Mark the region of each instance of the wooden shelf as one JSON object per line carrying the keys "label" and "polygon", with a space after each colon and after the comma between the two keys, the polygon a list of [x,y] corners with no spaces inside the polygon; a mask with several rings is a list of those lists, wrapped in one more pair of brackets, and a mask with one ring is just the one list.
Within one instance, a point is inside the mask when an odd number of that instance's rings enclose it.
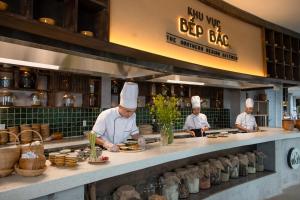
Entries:
{"label": "wooden shelf", "polygon": [[269,29],[265,29],[265,45],[267,73],[270,78],[280,79],[285,80],[299,81],[300,79],[299,69],[300,65],[300,39],[275,31]]}

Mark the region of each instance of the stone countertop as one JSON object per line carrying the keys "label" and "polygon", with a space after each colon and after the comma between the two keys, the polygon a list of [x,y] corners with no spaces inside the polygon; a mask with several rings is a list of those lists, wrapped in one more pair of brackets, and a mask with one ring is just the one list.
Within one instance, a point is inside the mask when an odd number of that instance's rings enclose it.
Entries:
{"label": "stone countertop", "polygon": [[0,200],[23,199],[30,199],[73,188],[82,185],[131,172],[172,161],[216,151],[242,146],[255,144],[278,140],[296,138],[300,137],[299,131],[284,131],[281,129],[265,128],[266,132],[260,132],[245,134],[232,134],[225,138],[189,138],[174,140],[173,144],[166,146],[162,146],[158,143],[149,144],[146,151],[135,153],[118,153],[104,152],[104,156],[109,156],[110,162],[102,165],[91,165],[86,162],[80,163],[76,169],[58,168],[50,166],[47,162],[48,167],[43,175],[36,177],[22,177],[18,175],[14,175],[0,179]]}

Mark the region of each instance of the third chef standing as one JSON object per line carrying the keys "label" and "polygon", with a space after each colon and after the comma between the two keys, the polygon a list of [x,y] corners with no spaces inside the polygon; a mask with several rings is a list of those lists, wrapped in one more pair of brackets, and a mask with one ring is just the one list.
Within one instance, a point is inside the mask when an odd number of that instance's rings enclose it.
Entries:
{"label": "third chef standing", "polygon": [[208,130],[210,126],[207,120],[207,119],[206,115],[200,112],[201,110],[201,100],[199,96],[194,96],[191,98],[192,110],[192,114],[188,115],[185,122],[183,129],[187,131],[189,133],[194,137],[201,137],[205,136],[205,131],[207,131]]}

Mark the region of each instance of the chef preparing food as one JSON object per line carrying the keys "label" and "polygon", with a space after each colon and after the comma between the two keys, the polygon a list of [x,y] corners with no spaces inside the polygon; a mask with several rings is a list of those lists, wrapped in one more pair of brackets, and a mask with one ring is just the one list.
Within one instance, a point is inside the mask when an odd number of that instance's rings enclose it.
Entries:
{"label": "chef preparing food", "polygon": [[209,124],[207,120],[207,118],[205,114],[200,113],[201,109],[201,100],[199,96],[194,96],[191,98],[192,110],[192,114],[188,116],[187,116],[183,129],[187,131],[186,132],[190,133],[193,137],[201,137],[205,136],[205,131],[209,130],[210,125]]}
{"label": "chef preparing food", "polygon": [[125,142],[128,138],[137,139],[139,138],[139,131],[136,125],[136,116],[135,111],[137,107],[138,90],[138,86],[136,83],[128,82],[126,81],[120,94],[120,106],[106,110],[100,113],[96,121],[92,130],[97,134],[96,144],[101,145],[108,150],[114,152],[118,152],[119,150],[118,144]]}
{"label": "chef preparing food", "polygon": [[247,99],[246,100],[245,107],[245,111],[238,115],[235,123],[236,127],[237,128],[242,132],[253,132],[258,131],[258,128],[255,117],[252,114],[254,106],[254,102],[253,99],[249,98]]}

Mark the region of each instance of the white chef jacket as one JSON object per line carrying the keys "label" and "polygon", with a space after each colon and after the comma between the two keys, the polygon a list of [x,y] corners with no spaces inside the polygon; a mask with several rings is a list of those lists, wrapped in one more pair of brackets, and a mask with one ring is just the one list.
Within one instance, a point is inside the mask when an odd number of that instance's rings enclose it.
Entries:
{"label": "white chef jacket", "polygon": [[248,114],[245,112],[242,113],[237,116],[235,124],[242,126],[242,127],[250,130],[254,130],[257,126],[256,120],[254,116],[252,114]]}
{"label": "white chef jacket", "polygon": [[206,127],[210,127],[209,122],[208,124],[207,118],[205,114],[199,113],[198,115],[192,114],[187,116],[183,129],[185,130],[200,129]]}
{"label": "white chef jacket", "polygon": [[139,131],[136,125],[136,115],[135,113],[129,118],[122,117],[119,112],[119,107],[115,107],[104,111],[100,113],[94,125],[92,130],[97,133],[97,136],[109,142],[114,144],[118,144],[124,142],[128,137],[139,133]]}

